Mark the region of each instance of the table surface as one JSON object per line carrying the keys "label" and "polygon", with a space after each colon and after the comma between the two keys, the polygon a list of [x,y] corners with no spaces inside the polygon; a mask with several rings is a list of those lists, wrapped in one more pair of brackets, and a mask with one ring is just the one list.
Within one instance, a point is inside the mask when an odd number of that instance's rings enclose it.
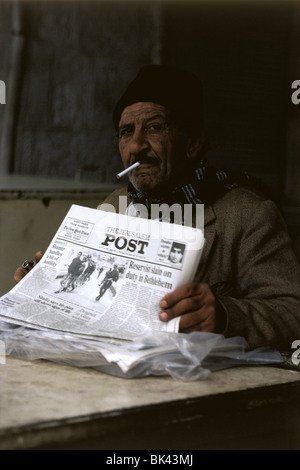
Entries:
{"label": "table surface", "polygon": [[[54,431],[57,437],[60,431],[59,424],[90,423],[94,419],[101,423],[101,418],[114,417],[130,411],[144,410],[174,404],[192,403],[206,398],[225,396],[233,392],[268,389],[281,385],[296,385],[300,387],[300,372],[265,366],[257,366],[236,367],[213,372],[204,380],[189,382],[178,381],[169,376],[132,379],[119,378],[88,368],[78,368],[46,361],[28,361],[7,357],[5,364],[0,364],[0,449],[29,447],[35,447],[52,440]],[[65,439],[63,429],[61,439]],[[45,434],[48,428],[49,434]]]}

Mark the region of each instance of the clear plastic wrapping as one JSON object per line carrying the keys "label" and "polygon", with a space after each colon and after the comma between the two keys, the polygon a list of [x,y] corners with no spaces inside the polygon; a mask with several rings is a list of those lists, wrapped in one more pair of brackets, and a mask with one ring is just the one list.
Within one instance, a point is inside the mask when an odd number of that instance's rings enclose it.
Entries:
{"label": "clear plastic wrapping", "polygon": [[120,377],[131,378],[153,375],[169,375],[175,379],[185,381],[201,380],[207,378],[211,371],[222,369],[238,365],[274,364],[283,362],[283,358],[278,351],[267,348],[261,348],[250,351],[246,341],[242,337],[226,338],[219,334],[195,332],[189,334],[179,333],[159,333],[154,335],[147,335],[125,344],[110,343],[81,338],[71,335],[58,332],[36,330],[0,321],[0,340],[4,342],[6,355],[32,361],[42,359],[78,367],[90,367],[103,372]]}

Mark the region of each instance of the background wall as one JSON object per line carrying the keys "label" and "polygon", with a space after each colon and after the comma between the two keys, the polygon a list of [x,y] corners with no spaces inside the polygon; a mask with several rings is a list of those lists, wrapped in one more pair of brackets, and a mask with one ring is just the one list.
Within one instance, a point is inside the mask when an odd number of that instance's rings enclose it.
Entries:
{"label": "background wall", "polygon": [[174,64],[178,63],[184,67],[190,68],[202,78],[205,95],[205,107],[206,124],[212,147],[211,158],[216,164],[239,168],[247,168],[251,171],[265,176],[270,184],[278,189],[282,182],[285,154],[287,119],[288,108],[290,103],[289,62],[291,43],[291,22],[293,10],[288,3],[276,2],[238,2],[207,2],[203,3],[195,2],[167,5],[164,10],[163,61]]}
{"label": "background wall", "polygon": [[[9,100],[5,111],[14,112],[14,124],[11,135],[12,145],[5,155],[1,155],[2,169],[11,172],[34,174],[45,176],[74,177],[77,169],[84,165],[102,166],[102,181],[110,181],[121,166],[116,151],[113,128],[111,122],[111,113],[116,99],[125,83],[129,81],[143,63],[160,62],[159,52],[160,42],[157,36],[160,29],[158,8],[155,4],[140,2],[131,3],[108,1],[50,1],[37,0],[28,2],[0,1],[1,45],[0,64],[4,63],[2,75],[7,79],[7,88],[17,81],[18,100],[14,109],[10,109]],[[9,61],[15,56],[16,42],[19,46],[19,54],[15,62],[15,71],[9,70]]]}
{"label": "background wall", "polygon": [[111,115],[114,104],[125,87],[143,65],[151,63],[162,63],[179,65],[196,73],[202,78],[204,91],[206,127],[212,148],[209,157],[211,163],[221,167],[245,169],[264,179],[278,200],[290,229],[295,249],[300,259],[300,107],[291,103],[292,82],[300,78],[300,0],[253,0],[192,0],[133,1],[121,0],[34,0],[28,1],[0,0],[0,79],[5,81],[7,89],[7,104],[0,106],[0,176],[17,174],[74,179],[80,168],[85,167],[81,178],[87,181],[98,179],[103,183],[117,185],[115,175],[122,167],[118,154]]}

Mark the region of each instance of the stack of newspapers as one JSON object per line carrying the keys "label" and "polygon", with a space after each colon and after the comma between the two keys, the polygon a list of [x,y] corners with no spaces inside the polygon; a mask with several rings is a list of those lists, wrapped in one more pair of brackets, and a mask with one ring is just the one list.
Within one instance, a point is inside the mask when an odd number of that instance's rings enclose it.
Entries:
{"label": "stack of newspapers", "polygon": [[117,376],[132,377],[151,375],[168,375],[183,380],[194,380],[204,378],[213,370],[239,364],[274,363],[282,362],[282,357],[277,351],[262,349],[250,351],[244,339],[240,337],[225,339],[222,335],[196,332],[191,334],[179,333],[179,317],[167,323],[161,322],[158,317],[160,299],[169,292],[193,279],[201,258],[204,241],[204,229],[134,217],[73,205],[62,222],[40,262],[10,291],[0,298],[0,340],[4,342],[6,354],[27,360],[44,359],[80,367],[91,367]]}

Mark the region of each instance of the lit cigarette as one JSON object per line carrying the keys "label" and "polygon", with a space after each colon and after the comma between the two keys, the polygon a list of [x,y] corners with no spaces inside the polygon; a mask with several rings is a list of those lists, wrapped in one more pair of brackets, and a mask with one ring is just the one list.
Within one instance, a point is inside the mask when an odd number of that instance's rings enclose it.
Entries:
{"label": "lit cigarette", "polygon": [[132,171],[132,170],[140,165],[140,162],[137,162],[135,163],[127,168],[127,169],[124,170],[118,174],[117,173],[117,178],[119,179],[121,178],[129,172]]}

